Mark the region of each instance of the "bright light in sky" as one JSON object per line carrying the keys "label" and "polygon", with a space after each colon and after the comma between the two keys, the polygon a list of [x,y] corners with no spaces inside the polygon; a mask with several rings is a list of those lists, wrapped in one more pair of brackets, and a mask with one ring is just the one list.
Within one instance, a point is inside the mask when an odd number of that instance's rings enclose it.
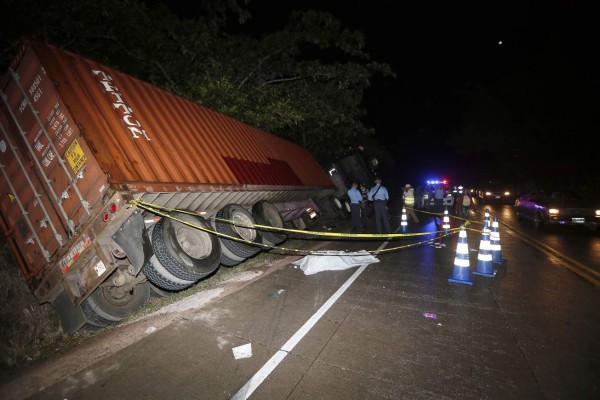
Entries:
{"label": "bright light in sky", "polygon": [[503,43],[503,42],[501,39],[498,43],[498,45],[502,45]]}

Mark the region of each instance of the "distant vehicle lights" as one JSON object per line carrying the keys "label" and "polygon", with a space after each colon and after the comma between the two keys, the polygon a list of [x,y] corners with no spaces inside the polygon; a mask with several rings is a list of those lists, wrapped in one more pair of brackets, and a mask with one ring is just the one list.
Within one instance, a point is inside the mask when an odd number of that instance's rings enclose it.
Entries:
{"label": "distant vehicle lights", "polygon": [[442,184],[446,185],[448,184],[448,180],[444,179],[443,180],[439,180],[435,179],[437,180],[428,180],[426,181],[427,185],[433,185]]}

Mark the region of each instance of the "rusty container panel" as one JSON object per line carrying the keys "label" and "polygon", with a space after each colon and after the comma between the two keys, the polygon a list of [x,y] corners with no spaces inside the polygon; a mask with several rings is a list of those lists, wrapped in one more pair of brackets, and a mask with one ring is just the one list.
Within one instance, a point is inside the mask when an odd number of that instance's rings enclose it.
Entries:
{"label": "rusty container panel", "polygon": [[331,182],[317,162],[305,148],[231,118],[108,67],[75,54],[44,44],[37,44],[35,50],[80,129],[101,167],[108,173],[110,183],[137,183],[130,188],[139,188],[141,183],[256,185],[297,187],[332,187]]}
{"label": "rusty container panel", "polygon": [[68,109],[55,88],[53,81],[32,48],[24,48],[14,62],[2,82],[2,101],[0,105],[0,191],[0,212],[4,231],[18,250],[17,255],[28,283],[32,283],[44,266],[56,259],[73,241],[76,235],[91,219],[94,209],[100,206],[102,196],[108,187],[106,178]]}
{"label": "rusty container panel", "polygon": [[104,65],[44,43],[26,43],[1,82],[2,98],[0,107],[0,226],[11,242],[28,283],[35,288],[50,271],[53,265],[71,249],[100,210],[111,189],[130,190],[134,195],[178,206],[185,203],[192,207],[220,207],[227,201],[255,202],[259,199],[288,202],[304,199],[332,188],[332,183],[310,153],[302,147],[153,86]]}

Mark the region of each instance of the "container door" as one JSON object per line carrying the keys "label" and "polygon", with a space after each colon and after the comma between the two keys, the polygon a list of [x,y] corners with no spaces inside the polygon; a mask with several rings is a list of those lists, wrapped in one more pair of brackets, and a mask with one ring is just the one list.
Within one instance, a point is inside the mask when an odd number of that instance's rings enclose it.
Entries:
{"label": "container door", "polygon": [[108,185],[105,177],[82,136],[76,123],[57,93],[53,83],[33,51],[29,48],[22,55],[16,66],[10,69],[3,83],[0,110],[0,210],[5,231],[18,249],[23,270],[29,283],[51,261],[79,235],[83,225],[90,221],[95,207],[100,205],[101,198]]}

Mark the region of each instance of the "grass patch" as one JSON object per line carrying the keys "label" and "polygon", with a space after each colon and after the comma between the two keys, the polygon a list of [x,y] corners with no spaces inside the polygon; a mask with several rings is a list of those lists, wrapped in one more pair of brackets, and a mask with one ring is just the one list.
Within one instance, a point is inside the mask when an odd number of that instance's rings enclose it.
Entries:
{"label": "grass patch", "polygon": [[0,307],[0,376],[3,376],[32,361],[42,359],[54,352],[56,348],[69,339],[60,327],[59,317],[53,307],[49,304],[40,305],[26,283],[24,277],[4,236],[0,236],[0,303],[3,307]]}

